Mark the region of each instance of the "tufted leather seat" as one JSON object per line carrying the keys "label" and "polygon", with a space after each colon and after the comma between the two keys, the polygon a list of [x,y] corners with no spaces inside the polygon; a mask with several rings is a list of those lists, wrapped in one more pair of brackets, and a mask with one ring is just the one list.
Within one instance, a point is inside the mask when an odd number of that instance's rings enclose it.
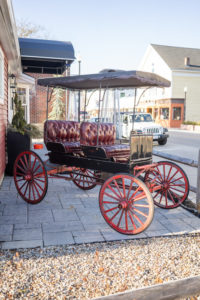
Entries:
{"label": "tufted leather seat", "polygon": [[44,124],[44,141],[47,148],[47,149],[51,151],[56,149],[56,145],[64,147],[65,151],[70,153],[73,152],[79,152],[81,151],[80,146],[80,126],[79,122],[72,121],[54,120],[47,120]]}
{"label": "tufted leather seat", "polygon": [[101,147],[105,152],[107,158],[111,158],[115,161],[121,162],[125,162],[129,159],[130,153],[130,147],[129,145],[121,144],[115,144],[116,136],[116,130],[115,126],[111,123],[100,123],[99,125],[98,146],[97,145],[97,135],[98,125],[97,123],[83,122],[82,123],[80,129],[80,144],[86,146],[94,146]]}

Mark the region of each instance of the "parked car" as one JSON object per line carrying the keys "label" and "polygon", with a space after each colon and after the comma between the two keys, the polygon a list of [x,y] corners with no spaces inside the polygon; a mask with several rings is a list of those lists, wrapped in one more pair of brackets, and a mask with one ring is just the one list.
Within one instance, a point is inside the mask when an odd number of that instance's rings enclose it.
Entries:
{"label": "parked car", "polygon": [[159,145],[165,145],[167,142],[167,138],[169,137],[167,128],[163,128],[161,125],[154,123],[156,122],[152,119],[152,115],[148,113],[134,113],[136,114],[124,112],[126,113],[121,113],[122,132],[122,136],[125,138],[129,138],[130,134],[130,133],[133,129],[139,133],[152,134],[153,136],[153,140],[158,142]]}

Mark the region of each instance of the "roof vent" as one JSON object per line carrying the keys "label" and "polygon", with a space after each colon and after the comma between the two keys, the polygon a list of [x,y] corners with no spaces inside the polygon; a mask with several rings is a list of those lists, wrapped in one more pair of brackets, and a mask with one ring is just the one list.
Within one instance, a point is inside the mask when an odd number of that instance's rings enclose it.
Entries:
{"label": "roof vent", "polygon": [[189,57],[185,57],[184,60],[184,64],[185,66],[189,66],[190,64],[190,58]]}

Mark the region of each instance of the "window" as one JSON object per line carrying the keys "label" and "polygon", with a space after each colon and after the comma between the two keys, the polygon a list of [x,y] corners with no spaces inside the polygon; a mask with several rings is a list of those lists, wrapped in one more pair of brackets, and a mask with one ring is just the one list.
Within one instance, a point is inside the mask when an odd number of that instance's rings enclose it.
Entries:
{"label": "window", "polygon": [[4,102],[4,56],[2,51],[1,50],[0,48],[0,103],[3,104]]}
{"label": "window", "polygon": [[173,107],[172,115],[172,119],[175,120],[181,120],[181,107]]}
{"label": "window", "polygon": [[160,119],[168,120],[169,118],[169,108],[161,108],[160,111]]}
{"label": "window", "polygon": [[24,109],[24,116],[26,121],[28,121],[27,117],[28,119],[27,104],[27,92],[26,88],[18,87],[17,90],[18,98],[21,102],[22,105]]}

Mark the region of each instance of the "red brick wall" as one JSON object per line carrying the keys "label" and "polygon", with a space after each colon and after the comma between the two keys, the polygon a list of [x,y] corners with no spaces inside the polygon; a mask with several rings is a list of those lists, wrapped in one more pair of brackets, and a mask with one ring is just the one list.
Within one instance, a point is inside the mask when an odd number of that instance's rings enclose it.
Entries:
{"label": "red brick wall", "polygon": [[41,123],[45,121],[46,117],[46,101],[47,89],[48,88],[37,85],[37,79],[42,78],[52,77],[52,74],[42,74],[32,73],[28,73],[26,74],[36,79],[35,94],[31,95],[30,102],[30,123]]}
{"label": "red brick wall", "polygon": [[[30,98],[30,123],[43,123],[46,119],[46,108],[47,92],[47,88],[42,86],[37,85],[37,79],[42,78],[54,77],[53,76],[53,74],[42,74],[32,73],[28,73],[26,74],[34,78],[35,78],[36,82],[35,88],[35,92]],[[49,103],[48,108],[49,113],[51,110],[51,103]],[[63,101],[65,104],[65,97],[64,95]]]}
{"label": "red brick wall", "polygon": [[[6,56],[4,51],[4,103],[2,104],[0,104],[0,184],[3,177],[4,172],[5,168],[6,160],[6,150],[5,139],[6,129],[8,121],[8,64]],[[1,44],[0,47],[3,50],[1,47]]]}

